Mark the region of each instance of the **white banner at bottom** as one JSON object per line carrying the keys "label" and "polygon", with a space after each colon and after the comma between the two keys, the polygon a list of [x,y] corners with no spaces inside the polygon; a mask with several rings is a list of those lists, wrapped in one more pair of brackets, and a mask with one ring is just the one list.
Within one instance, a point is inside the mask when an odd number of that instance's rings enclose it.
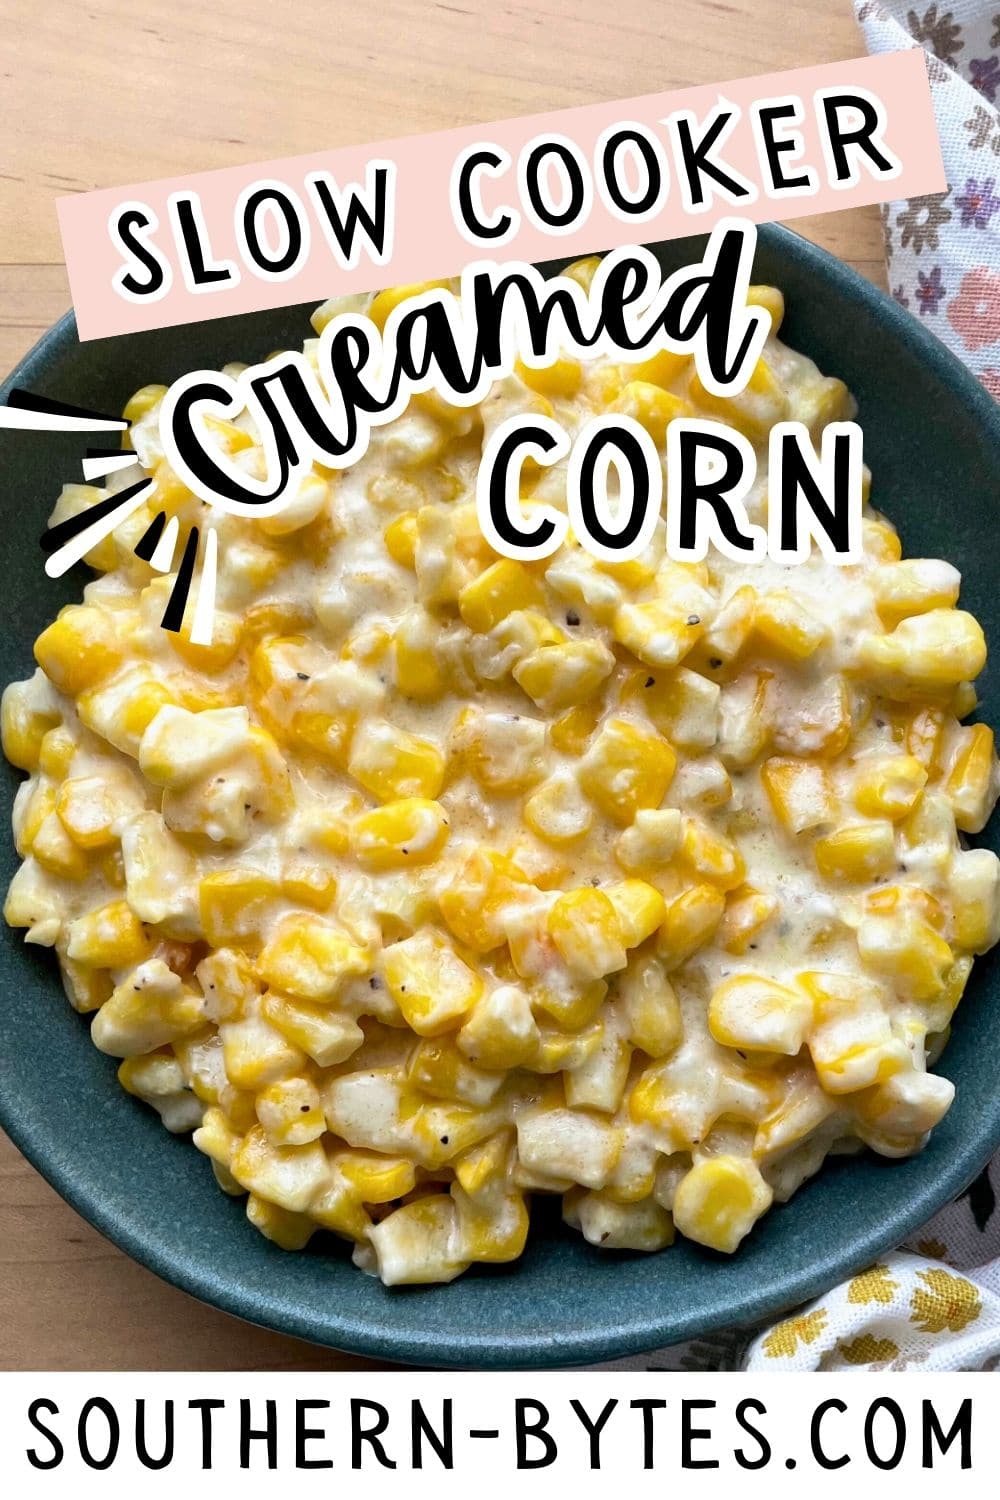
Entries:
{"label": "white banner at bottom", "polygon": [[408,1500],[468,1500],[469,1487],[515,1483],[520,1500],[572,1482],[575,1496],[606,1499],[608,1481],[651,1488],[679,1482],[685,1495],[732,1498],[734,1481],[745,1495],[818,1497],[888,1476],[906,1482],[908,1498],[992,1494],[1000,1459],[1000,1384],[994,1375],[847,1374],[841,1375],[642,1374],[617,1372],[489,1373],[399,1371],[371,1373],[0,1373],[0,1469],[5,1493],[20,1500],[59,1496],[96,1498],[177,1496],[179,1482],[186,1500],[218,1496],[226,1482],[238,1483],[241,1500],[274,1500],[274,1480],[305,1476],[312,1496],[362,1486],[367,1500],[404,1494]]}

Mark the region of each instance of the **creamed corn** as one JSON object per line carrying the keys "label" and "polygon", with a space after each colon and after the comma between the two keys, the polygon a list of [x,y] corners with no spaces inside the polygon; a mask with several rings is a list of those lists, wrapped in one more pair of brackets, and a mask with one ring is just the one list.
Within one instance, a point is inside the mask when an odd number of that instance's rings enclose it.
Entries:
{"label": "creamed corn", "polygon": [[[194,521],[201,505],[173,476],[158,445],[157,413],[165,388],[148,386],[128,404],[132,442],[157,491],[89,560],[99,574],[37,639],[35,677],[7,688],[1,709],[4,751],[27,774],[16,799],[13,830],[22,863],[6,896],[6,921],[58,954],[67,993],[130,1092],[195,1140],[227,1193],[245,1195],[250,1223],[287,1250],[325,1229],[353,1241],[356,1263],[391,1284],[450,1280],[473,1263],[515,1260],[524,1248],[532,1193],[562,1194],[566,1220],[602,1247],[657,1250],[680,1234],[731,1253],[773,1201],[786,1199],[832,1149],[913,1153],[949,1107],[953,1086],[931,1072],[972,966],[1000,933],[1000,864],[962,841],[989,818],[999,787],[992,731],[964,723],[986,655],[981,627],[957,606],[959,575],[945,562],[903,559],[891,524],[869,509],[861,564],[677,563],[665,557],[663,522],[641,558],[602,564],[571,538],[553,557],[527,564],[494,555],[478,530],[474,497],[478,461],[491,430],[516,412],[553,413],[570,431],[604,410],[628,413],[663,443],[670,421],[694,413],[729,423],[762,449],[751,520],[766,510],[765,441],[773,423],[796,416],[818,433],[855,410],[847,389],[777,341],[781,294],[752,288],[777,322],[747,391],[730,400],[709,395],[685,357],[661,353],[633,367],[561,357],[548,371],[520,367],[471,412],[419,395],[349,472],[313,471],[285,512],[261,521],[219,516],[221,575],[212,645],[159,627],[170,585],[131,551],[157,509]],[[251,424],[214,422],[215,441],[255,474],[264,460]],[[565,507],[565,466],[524,471],[524,498]],[[105,490],[67,485],[55,520],[99,502]],[[354,300],[380,323],[407,289]]]}

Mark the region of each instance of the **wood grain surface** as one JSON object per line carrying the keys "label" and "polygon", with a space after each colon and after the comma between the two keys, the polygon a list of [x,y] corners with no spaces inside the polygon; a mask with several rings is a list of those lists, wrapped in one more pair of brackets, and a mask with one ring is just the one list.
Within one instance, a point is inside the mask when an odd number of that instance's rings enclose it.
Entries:
{"label": "wood grain surface", "polygon": [[[377,6],[313,0],[277,7],[267,0],[173,0],[169,7],[154,0],[0,0],[0,75],[4,108],[0,157],[0,370],[6,371],[70,305],[53,202],[61,194],[260,160],[847,58],[864,51],[847,0],[458,0],[381,0]],[[0,1141],[0,1369],[370,1369],[378,1366],[250,1326],[200,1304],[132,1262],[67,1207],[6,1139]],[[868,208],[797,221],[795,227],[878,282],[884,279],[878,212]]]}

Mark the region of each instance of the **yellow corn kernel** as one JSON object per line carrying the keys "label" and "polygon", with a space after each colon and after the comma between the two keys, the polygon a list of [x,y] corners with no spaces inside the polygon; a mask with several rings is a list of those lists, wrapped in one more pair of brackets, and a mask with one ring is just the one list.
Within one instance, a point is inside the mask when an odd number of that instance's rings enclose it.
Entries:
{"label": "yellow corn kernel", "polygon": [[627,958],[621,924],[615,905],[605,891],[586,887],[564,893],[557,898],[548,915],[547,924],[548,933],[564,962],[574,975],[584,981],[596,980],[625,967]]}
{"label": "yellow corn kernel", "polygon": [[927,771],[918,759],[910,755],[891,755],[863,759],[859,764],[854,786],[854,801],[859,811],[872,818],[888,818],[893,820],[904,817],[911,811],[927,782]]}
{"label": "yellow corn kernel", "polygon": [[64,989],[71,1004],[78,1013],[88,1014],[101,1007],[113,992],[113,983],[109,973],[74,963],[66,957],[62,957],[60,964]]}
{"label": "yellow corn kernel", "polygon": [[51,785],[39,780],[29,784],[31,789],[26,804],[19,796],[15,824],[15,843],[18,854],[23,858],[29,854],[43,824],[54,813],[56,802],[56,791]]}
{"label": "yellow corn kernel", "polygon": [[427,864],[438,857],[448,837],[448,818],[441,804],[434,800],[418,797],[407,797],[385,803],[383,806],[357,816],[350,825],[349,838],[351,851],[358,860],[374,869],[388,869]]}
{"label": "yellow corn kernel", "polygon": [[537,1048],[526,1065],[530,1071],[542,1075],[551,1075],[583,1066],[600,1048],[605,1029],[602,1021],[592,1019],[578,1030],[567,1032],[561,1029],[541,1028]]}
{"label": "yellow corn kernel", "polygon": [[117,643],[111,618],[102,610],[88,605],[71,605],[64,608],[53,623],[37,638],[34,649],[35,657],[42,669],[59,690],[70,696],[75,696],[105,680],[122,662],[122,653]]}
{"label": "yellow corn kernel", "polygon": [[487,568],[463,587],[458,596],[459,611],[464,622],[470,629],[480,632],[490,631],[514,611],[544,610],[545,602],[543,590],[534,575],[522,564],[512,559],[502,558]]}
{"label": "yellow corn kernel", "polygon": [[812,1006],[806,994],[756,974],[733,975],[722,981],[712,994],[708,1011],[709,1027],[715,1040],[723,1045],[747,1051],[772,1052],[793,1056],[802,1048],[812,1017]]}
{"label": "yellow corn kernel", "polygon": [[354,1019],[329,1007],[287,996],[271,991],[262,1000],[262,1014],[272,1027],[321,1067],[333,1066],[351,1056],[364,1042],[364,1033]]}
{"label": "yellow corn kernel", "polygon": [[256,964],[257,975],[268,986],[299,998],[319,1002],[332,1002],[349,981],[367,974],[372,966],[369,952],[351,941],[346,933],[317,919],[293,914],[283,920],[260,954]]}
{"label": "yellow corn kernel", "polygon": [[386,528],[383,534],[383,539],[386,549],[393,560],[402,566],[412,570],[415,565],[415,557],[417,534],[416,511],[407,511],[395,518]]}
{"label": "yellow corn kernel", "polygon": [[865,554],[883,563],[898,561],[902,554],[901,542],[897,532],[882,516],[877,520],[867,515],[862,518],[862,543]]}
{"label": "yellow corn kernel", "polygon": [[296,1251],[305,1248],[318,1226],[307,1214],[290,1211],[252,1193],[248,1196],[246,1212],[247,1219],[269,1240],[283,1250]]}
{"label": "yellow corn kernel", "polygon": [[884,1004],[884,994],[879,986],[860,976],[838,973],[808,972],[798,975],[798,983],[812,1001],[813,1017],[808,1043],[814,1066],[822,1088],[831,1095],[854,1092],[882,1081],[909,1063],[909,1053],[904,1043],[895,1039]]}
{"label": "yellow corn kernel", "polygon": [[626,948],[636,947],[643,942],[660,927],[666,912],[666,906],[662,895],[655,887],[640,879],[629,879],[608,885],[604,889],[616,912],[623,942]]}
{"label": "yellow corn kernel", "polygon": [[752,634],[757,593],[750,585],[742,585],[723,603],[700,639],[693,657],[700,670],[718,671],[720,667],[732,664],[740,656]]}
{"label": "yellow corn kernel", "polygon": [[755,284],[748,287],[747,302],[748,307],[762,307],[768,312],[771,320],[770,335],[774,336],[778,334],[784,315],[785,306],[783,294],[779,288],[763,284]]}
{"label": "yellow corn kernel", "polygon": [[455,1162],[454,1167],[456,1179],[463,1192],[472,1198],[491,1196],[499,1184],[505,1180],[510,1162],[513,1133],[511,1129],[505,1128],[479,1142],[464,1153]]}
{"label": "yellow corn kernel", "polygon": [[39,747],[37,769],[44,775],[61,782],[69,773],[79,746],[75,737],[67,727],[61,724],[48,730],[42,737]]}
{"label": "yellow corn kernel", "polygon": [[610,404],[608,410],[631,417],[649,432],[657,446],[661,450],[665,447],[667,427],[675,418],[693,416],[692,406],[685,400],[671,393],[658,384],[636,378],[629,380],[622,391]]}
{"label": "yellow corn kernel", "polygon": [[481,998],[457,1035],[457,1045],[469,1060],[485,1069],[508,1070],[534,1061],[541,1039],[528,999],[524,991],[513,985],[500,985]]}
{"label": "yellow corn kernel", "polygon": [[917,911],[905,909],[865,917],[857,929],[858,949],[865,966],[896,980],[901,988],[919,1001],[933,1000],[944,987],[955,956],[949,945]]}
{"label": "yellow corn kernel", "polygon": [[118,842],[114,827],[117,819],[125,809],[115,803],[111,788],[101,775],[66,780],[60,788],[56,803],[56,810],[64,828],[79,847],[88,850],[105,848]]}
{"label": "yellow corn kernel", "polygon": [[753,945],[762,930],[778,909],[778,901],[772,896],[745,884],[733,891],[730,896],[716,935],[718,943],[725,951],[735,955],[742,955]]}
{"label": "yellow corn kernel", "polygon": [[378,1204],[391,1202],[411,1192],[416,1185],[416,1171],[413,1163],[401,1158],[383,1156],[373,1151],[361,1150],[337,1152],[333,1159],[334,1167],[346,1180],[361,1202],[368,1204]]}
{"label": "yellow corn kernel", "polygon": [[606,722],[580,763],[579,775],[582,788],[599,809],[620,826],[624,827],[634,822],[637,812],[642,808],[657,808],[665,797],[676,768],[676,755],[666,739],[621,719],[611,719]]}
{"label": "yellow corn kernel", "polygon": [[379,1276],[386,1286],[448,1282],[468,1268],[469,1260],[456,1258],[460,1253],[457,1213],[452,1198],[445,1193],[433,1193],[409,1202],[383,1219],[370,1230],[368,1238],[374,1252]]}
{"label": "yellow corn kernel", "polygon": [[761,780],[778,820],[787,831],[795,835],[830,824],[834,819],[835,807],[828,773],[822,765],[812,761],[771,756],[761,767]]}
{"label": "yellow corn kernel", "polygon": [[677,808],[639,809],[632,825],[619,836],[614,849],[616,860],[625,870],[642,872],[658,870],[671,862],[680,844],[682,816]]}
{"label": "yellow corn kernel", "polygon": [[39,768],[39,759],[43,740],[60,724],[57,712],[42,711],[33,705],[29,683],[18,682],[7,685],[0,703],[0,735],[5,756],[14,765],[31,773]]}
{"label": "yellow corn kernel", "polygon": [[658,676],[651,681],[649,674],[639,673],[633,681],[633,690],[656,727],[667,737],[671,744],[687,752],[710,750],[717,743],[720,693],[719,685],[697,672],[680,667]]}
{"label": "yellow corn kernel", "polygon": [[548,779],[525,800],[523,811],[524,819],[530,829],[540,838],[557,846],[573,843],[585,834],[593,823],[593,814],[589,802],[584,798],[576,778],[571,774],[561,774]]}
{"label": "yellow corn kernel", "polygon": [[382,331],[392,311],[407,300],[418,296],[433,289],[448,288],[450,284],[446,279],[409,284],[403,284],[382,290],[374,296],[366,311],[367,315],[380,331]]}
{"label": "yellow corn kernel", "polygon": [[953,808],[957,827],[963,831],[973,833],[981,831],[993,809],[997,790],[997,763],[992,729],[984,724],[977,724],[957,730],[957,748],[944,788]]}
{"label": "yellow corn kernel", "polygon": [[447,689],[446,675],[434,639],[435,628],[426,614],[414,613],[402,619],[392,639],[395,684],[398,691],[406,697],[425,702],[439,698]]}
{"label": "yellow corn kernel", "polygon": [[30,851],[42,869],[54,875],[80,881],[86,875],[88,866],[85,853],[73,842],[55,812],[51,812],[42,818],[32,838]]}
{"label": "yellow corn kernel", "polygon": [[821,377],[806,382],[796,391],[793,405],[796,419],[807,426],[814,444],[820,440],[824,429],[829,423],[853,419],[858,408],[844,381],[831,377]]}
{"label": "yellow corn kernel", "polygon": [[[148,1053],[202,1029],[204,1025],[204,1003],[201,995],[186,987],[161,959],[152,958],[131,970],[124,981],[118,985],[94,1017],[90,1038],[99,1049],[109,1055],[126,1058]],[[139,944],[132,938],[134,952]],[[88,945],[81,942],[81,950]]]}
{"label": "yellow corn kernel", "polygon": [[689,887],[668,904],[666,915],[657,940],[657,951],[669,971],[679,967],[710,940],[718,927],[725,908],[725,894],[714,885],[700,884]]}
{"label": "yellow corn kernel", "polygon": [[697,1162],[678,1184],[672,1210],[675,1227],[688,1238],[711,1249],[731,1254],[773,1201],[773,1193],[753,1161],[730,1155],[719,1155]]}
{"label": "yellow corn kernel", "polygon": [[545,771],[546,726],[541,720],[521,714],[485,712],[470,707],[459,715],[452,730],[451,751],[454,758],[463,758],[478,781],[492,791],[510,793],[528,788],[541,778]]}
{"label": "yellow corn kernel", "polygon": [[174,696],[165,684],[149,676],[140,668],[136,672],[123,674],[127,682],[127,692],[119,692],[120,679],[81,695],[77,706],[80,719],[85,725],[126,753],[137,757],[141,737],[161,708],[175,703]]}
{"label": "yellow corn kernel", "polygon": [[220,1167],[227,1169],[231,1160],[241,1141],[241,1135],[237,1132],[221,1107],[209,1107],[203,1114],[201,1125],[193,1132],[192,1141],[194,1145]]}
{"label": "yellow corn kernel", "polygon": [[327,1129],[317,1088],[307,1077],[294,1076],[277,1080],[265,1086],[256,1096],[255,1106],[258,1120],[265,1130],[270,1141],[276,1145],[302,1145],[319,1138]]}
{"label": "yellow corn kernel", "polygon": [[425,927],[413,936],[384,949],[384,974],[387,986],[411,1028],[423,1036],[434,1036],[456,1028],[477,1001],[483,990],[483,980],[459,956],[447,939]]}
{"label": "yellow corn kernel", "polygon": [[667,603],[655,601],[641,604],[626,603],[619,606],[613,617],[612,630],[615,638],[641,661],[654,668],[665,669],[673,667],[686,657],[704,630],[703,617],[695,612],[686,614]]}
{"label": "yellow corn kernel", "polygon": [[765,360],[760,358],[744,390],[734,396],[721,396],[708,392],[696,372],[692,374],[689,387],[690,397],[695,406],[718,417],[741,432],[755,444],[764,442],[772,426],[789,415],[789,403],[787,395]]}
{"label": "yellow corn kernel", "polygon": [[826,879],[860,882],[870,882],[894,868],[896,861],[895,838],[892,824],[887,819],[869,823],[846,826],[816,840],[813,851],[818,870]]}
{"label": "yellow corn kernel", "polygon": [[585,291],[589,290],[601,262],[602,257],[598,255],[591,255],[574,261],[560,272],[561,276],[566,277],[578,283]]}
{"label": "yellow corn kernel", "polygon": [[960,586],[960,575],[956,569],[944,561],[925,559],[907,559],[884,564],[873,570],[869,576],[870,583],[880,617],[889,630],[905,618],[935,609],[950,609],[957,602]]}
{"label": "yellow corn kernel", "polygon": [[318,1141],[295,1147],[278,1147],[270,1143],[262,1127],[257,1126],[249,1131],[234,1154],[230,1166],[233,1175],[244,1188],[271,1203],[295,1213],[304,1213],[328,1182],[330,1174],[325,1152]]}
{"label": "yellow corn kernel", "polygon": [[683,1038],[683,1025],[678,999],[666,975],[663,964],[656,958],[644,954],[633,956],[618,983],[618,996],[624,1010],[627,1040],[654,1060],[665,1057],[679,1045]]}
{"label": "yellow corn kernel", "polygon": [[279,894],[276,882],[259,870],[232,868],[207,875],[199,882],[198,893],[200,927],[205,938],[213,947],[221,947],[255,938],[260,935],[268,903]]}
{"label": "yellow corn kernel", "polygon": [[327,867],[301,859],[294,859],[284,866],[280,881],[281,893],[291,901],[319,911],[326,911],[332,902],[337,890],[336,876]]}
{"label": "yellow corn kernel", "polygon": [[651,385],[666,389],[681,375],[686,372],[690,364],[690,355],[663,349],[639,361],[622,365],[620,369],[628,381]]}
{"label": "yellow corn kernel", "polygon": [[71,960],[94,968],[109,969],[127,968],[142,962],[150,953],[150,942],[142,925],[126,901],[115,901],[77,918],[68,925],[67,955]]}
{"label": "yellow corn kernel", "polygon": [[875,680],[889,696],[906,701],[916,696],[940,694],[978,676],[986,662],[987,650],[982,628],[972,615],[956,609],[932,609],[926,613],[904,618],[890,634],[865,636],[858,653],[858,666]]}
{"label": "yellow corn kernel", "polygon": [[953,920],[953,940],[957,948],[981,954],[994,945],[1000,936],[1000,863],[992,851],[984,849],[958,851],[953,858],[949,882]]}
{"label": "yellow corn kernel", "polygon": [[829,639],[829,628],[808,610],[799,599],[787,591],[777,590],[757,597],[754,609],[753,630],[765,646],[780,656],[797,661],[806,660]]}
{"label": "yellow corn kernel", "polygon": [[459,1239],[463,1256],[480,1263],[503,1263],[515,1260],[523,1253],[529,1227],[529,1217],[523,1194],[513,1189],[485,1200],[471,1197],[459,1186],[453,1186],[451,1194],[456,1206]]}
{"label": "yellow corn kernel", "polygon": [[246,954],[236,948],[216,947],[197,964],[195,972],[206,999],[206,1009],[214,1021],[238,1019],[244,1014],[249,1004],[258,993],[252,962]]}
{"label": "yellow corn kernel", "polygon": [[236,1089],[257,1094],[273,1083],[302,1074],[306,1064],[305,1054],[279,1030],[273,1026],[265,1015],[255,1009],[239,1019],[220,1024],[225,1073],[230,1084]]}
{"label": "yellow corn kernel", "polygon": [[[548,984],[538,981],[532,991],[532,1001],[535,1009],[552,1020],[559,1029],[578,1032],[594,1022],[608,994],[608,983],[602,978],[586,980],[574,973],[574,985],[569,987],[564,983]],[[532,1059],[531,1068],[541,1072],[537,1059]]]}
{"label": "yellow corn kernel", "polygon": [[422,1040],[411,1053],[406,1074],[407,1082],[413,1087],[436,1098],[483,1107],[490,1103],[500,1087],[503,1075],[499,1071],[489,1072],[474,1065],[452,1039],[439,1037]]}
{"label": "yellow corn kernel", "polygon": [[954,1096],[954,1085],[944,1077],[910,1068],[896,1071],[883,1083],[855,1095],[852,1100],[856,1132],[864,1142],[882,1154],[894,1157],[911,1155],[920,1148],[927,1133],[937,1125],[949,1108]]}
{"label": "yellow corn kernel", "polygon": [[445,768],[444,757],[436,745],[384,721],[371,721],[360,726],[353,739],[348,762],[348,771],[367,790],[384,801],[400,798],[435,798],[442,788]]}
{"label": "yellow corn kernel", "polygon": [[[149,414],[159,406],[167,392],[167,387],[159,384],[150,384],[143,387],[130,398],[123,410],[123,416],[133,425]],[[127,434],[123,433],[122,444],[126,446]]]}
{"label": "yellow corn kernel", "polygon": [[506,940],[502,920],[505,909],[525,892],[526,879],[520,868],[511,860],[493,850],[476,850],[468,858],[451,883],[439,896],[441,912],[448,926],[459,942],[479,953],[488,952]]}
{"label": "yellow corn kernel", "polygon": [[718,886],[721,890],[731,890],[742,884],[745,874],[745,862],[736,846],[695,817],[684,815],[681,822],[681,835],[678,854],[698,880]]}
{"label": "yellow corn kernel", "polygon": [[198,671],[211,675],[221,672],[234,661],[242,643],[242,622],[236,615],[216,609],[213,620],[212,640],[209,644],[192,642],[190,638],[190,625],[186,623],[181,633],[168,633],[168,638],[171,646],[178,656]]}
{"label": "yellow corn kernel", "polygon": [[513,668],[513,676],[524,692],[547,714],[554,714],[592,698],[613,670],[615,663],[613,653],[599,640],[580,640],[542,646],[521,659]]}
{"label": "yellow corn kernel", "polygon": [[553,722],[548,733],[553,747],[569,755],[578,756],[583,753],[601,718],[603,707],[598,699],[570,709]]}
{"label": "yellow corn kernel", "polygon": [[535,392],[551,399],[570,399],[577,394],[582,378],[582,367],[578,359],[563,355],[541,368],[532,368],[519,359],[515,361],[515,372],[522,382]]}

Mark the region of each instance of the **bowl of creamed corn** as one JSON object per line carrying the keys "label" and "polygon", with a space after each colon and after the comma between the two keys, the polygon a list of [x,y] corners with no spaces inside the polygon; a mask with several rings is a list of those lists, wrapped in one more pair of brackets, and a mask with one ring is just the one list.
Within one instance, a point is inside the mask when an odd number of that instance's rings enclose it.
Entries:
{"label": "bowl of creamed corn", "polygon": [[[153,493],[64,580],[44,578],[35,538],[113,491],[77,481],[80,445],[65,437],[2,436],[8,530],[2,728],[14,840],[7,849],[0,1116],[15,1141],[75,1206],[133,1255],[189,1291],[249,1319],[339,1347],[420,1363],[535,1366],[605,1358],[774,1313],[870,1262],[966,1185],[1000,1138],[1000,1030],[989,951],[1000,936],[1000,869],[989,819],[1000,788],[992,728],[998,704],[986,657],[1000,625],[994,562],[985,555],[1000,474],[1000,418],[985,392],[917,323],[823,252],[775,229],[762,231],[750,300],[770,312],[773,329],[745,392],[712,396],[685,355],[664,351],[632,364],[564,355],[542,370],[520,364],[474,408],[416,395],[348,470],[311,469],[290,505],[272,515],[218,517],[219,569],[211,644],[160,627],[173,579],[133,550],[158,510],[189,528],[203,508],[163,455],[157,413],[173,378],[313,341],[342,302],[81,345],[65,320],[30,355],[11,383],[98,409],[121,410]],[[476,470],[491,431],[522,412],[553,416],[571,433],[602,412],[630,416],[662,447],[671,421],[696,415],[727,423],[762,453],[776,422],[801,420],[817,442],[828,423],[858,418],[866,436],[861,561],[671,561],[660,524],[645,552],[622,563],[593,557],[571,533],[553,555],[527,563],[492,552],[476,520]],[[240,416],[214,425],[220,451],[252,475],[265,473],[259,433]],[[529,499],[565,504],[565,466],[525,471]],[[351,301],[379,326],[412,287]],[[692,258],[691,242],[653,247],[667,270]],[[768,502],[763,462],[746,510],[759,521]],[[586,285],[594,259],[567,270]]]}

